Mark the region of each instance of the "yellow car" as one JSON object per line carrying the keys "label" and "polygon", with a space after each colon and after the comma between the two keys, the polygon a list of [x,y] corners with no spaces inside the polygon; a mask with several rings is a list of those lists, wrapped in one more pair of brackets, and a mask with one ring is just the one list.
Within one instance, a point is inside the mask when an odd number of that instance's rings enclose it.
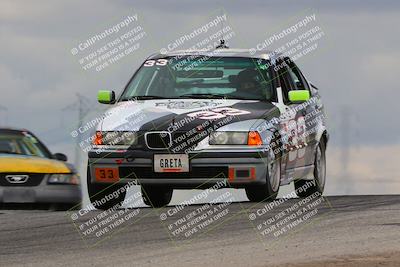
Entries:
{"label": "yellow car", "polygon": [[30,132],[26,130],[6,129],[0,127],[0,204],[5,203],[44,203],[65,206],[73,206],[81,202],[80,178],[73,166],[67,163],[67,157],[60,153],[52,154],[40,140]]}

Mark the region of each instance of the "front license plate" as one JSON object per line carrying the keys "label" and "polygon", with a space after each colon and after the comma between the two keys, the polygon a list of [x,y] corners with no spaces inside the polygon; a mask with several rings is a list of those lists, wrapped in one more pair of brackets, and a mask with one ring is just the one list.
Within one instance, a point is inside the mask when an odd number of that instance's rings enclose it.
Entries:
{"label": "front license plate", "polygon": [[111,183],[118,182],[119,180],[119,173],[118,168],[95,168],[95,173],[96,181],[101,182],[107,182]]}
{"label": "front license plate", "polygon": [[3,202],[6,203],[31,203],[35,202],[35,191],[32,189],[27,189],[17,188],[11,189],[5,188],[3,192]]}
{"label": "front license plate", "polygon": [[189,159],[187,154],[157,154],[155,155],[154,156],[154,171],[157,172],[189,172]]}

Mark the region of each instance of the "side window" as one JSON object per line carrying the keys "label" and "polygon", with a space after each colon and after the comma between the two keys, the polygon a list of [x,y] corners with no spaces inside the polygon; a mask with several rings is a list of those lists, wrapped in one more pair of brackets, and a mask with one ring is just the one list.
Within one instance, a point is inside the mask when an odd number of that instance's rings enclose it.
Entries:
{"label": "side window", "polygon": [[283,99],[283,100],[286,104],[288,101],[288,93],[291,89],[291,85],[290,78],[288,74],[288,69],[287,64],[283,61],[278,61],[276,66],[278,67],[278,76],[280,85],[282,89]]}
{"label": "side window", "polygon": [[292,61],[289,65],[288,69],[288,73],[291,79],[291,85],[290,90],[309,90],[309,89],[308,85],[300,71],[297,67]]}

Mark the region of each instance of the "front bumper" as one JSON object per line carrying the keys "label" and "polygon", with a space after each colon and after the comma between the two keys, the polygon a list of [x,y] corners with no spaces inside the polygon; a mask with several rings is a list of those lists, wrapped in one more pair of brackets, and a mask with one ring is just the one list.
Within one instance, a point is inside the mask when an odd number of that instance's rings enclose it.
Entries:
{"label": "front bumper", "polygon": [[82,198],[80,185],[58,184],[47,184],[47,174],[46,176],[39,185],[31,186],[0,186],[0,203],[36,203],[75,204],[79,204]]}
{"label": "front bumper", "polygon": [[143,151],[114,151],[110,152],[103,152],[98,154],[94,152],[89,153],[88,169],[90,176],[88,177],[92,183],[96,183],[95,178],[95,168],[119,168],[120,182],[123,183],[133,182],[138,184],[166,186],[185,189],[198,188],[206,188],[218,183],[226,185],[225,187],[240,188],[255,184],[265,184],[266,182],[268,155],[264,152],[260,151],[253,151],[245,152],[241,151],[231,152],[201,152],[189,153],[189,161],[190,169],[189,173],[155,173],[153,170],[153,157],[156,152]]}

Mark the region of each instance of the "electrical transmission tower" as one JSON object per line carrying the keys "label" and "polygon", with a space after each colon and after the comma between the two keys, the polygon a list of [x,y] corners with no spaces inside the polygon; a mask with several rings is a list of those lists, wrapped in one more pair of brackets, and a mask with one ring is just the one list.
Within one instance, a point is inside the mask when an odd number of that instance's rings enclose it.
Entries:
{"label": "electrical transmission tower", "polygon": [[340,130],[341,154],[340,158],[341,164],[341,177],[343,180],[343,184],[346,184],[345,194],[352,194],[355,187],[355,180],[359,177],[351,177],[349,168],[349,164],[351,160],[350,152],[357,149],[358,145],[354,143],[355,139],[359,136],[358,128],[359,120],[358,114],[353,111],[348,105],[342,105],[340,115]]}
{"label": "electrical transmission tower", "polygon": [[84,122],[84,119],[89,112],[90,111],[90,107],[93,103],[86,97],[78,93],[76,93],[77,98],[76,102],[66,106],[62,109],[63,112],[72,111],[78,111],[78,123],[75,125],[73,125],[72,130],[76,130],[78,134],[75,138],[74,136],[75,142],[75,151],[74,149],[75,158],[74,162],[76,167],[79,168],[80,165],[81,167],[81,153],[82,153],[81,149],[79,145],[80,138],[78,129],[82,127]]}
{"label": "electrical transmission tower", "polygon": [[[9,110],[5,107],[0,105],[0,113],[3,112],[4,112],[4,125],[8,124],[7,123],[7,116],[6,112]],[[0,123],[1,125],[1,120]]]}

